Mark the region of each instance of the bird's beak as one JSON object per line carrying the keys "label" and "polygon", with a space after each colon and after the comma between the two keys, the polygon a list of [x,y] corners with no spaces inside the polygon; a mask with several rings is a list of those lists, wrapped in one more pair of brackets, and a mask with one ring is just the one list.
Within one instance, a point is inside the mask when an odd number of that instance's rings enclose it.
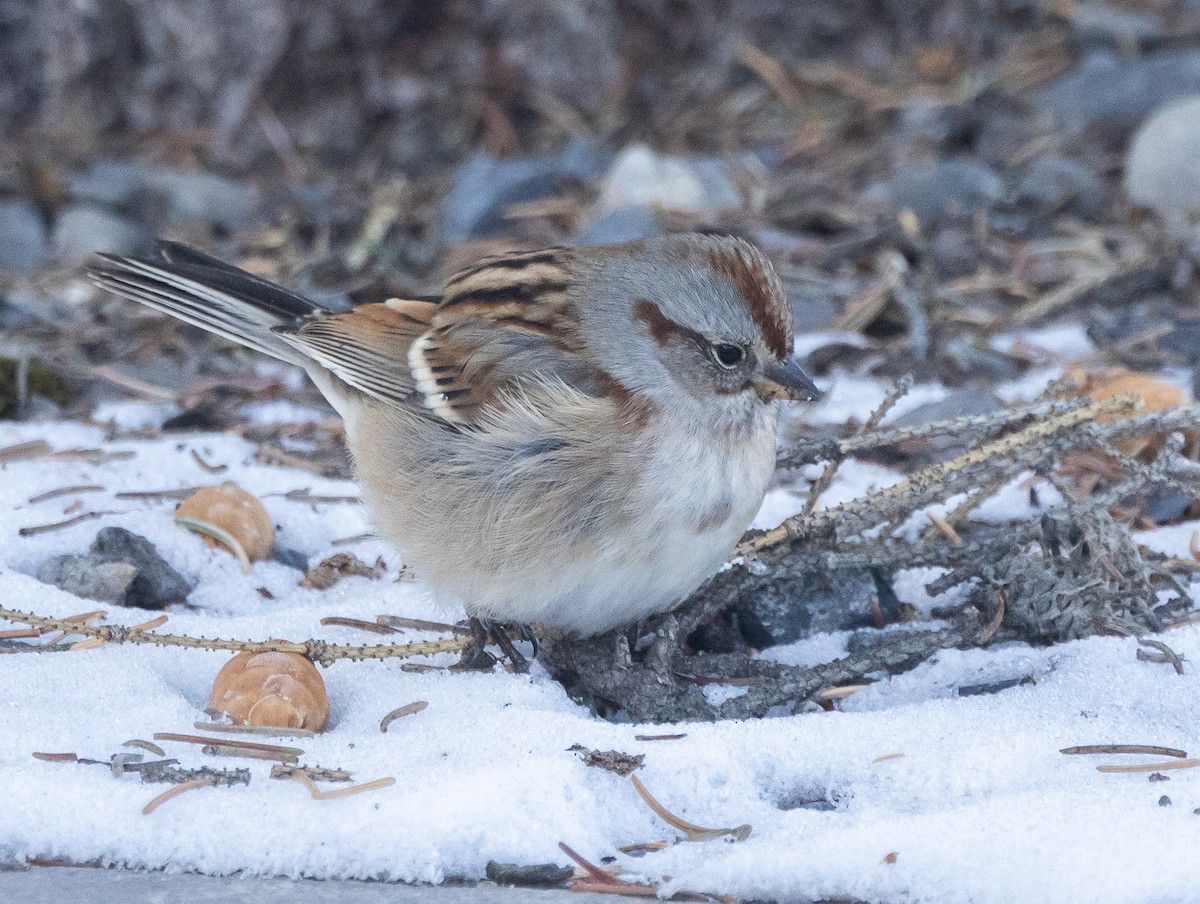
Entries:
{"label": "bird's beak", "polygon": [[762,400],[787,399],[797,401],[813,401],[821,398],[822,394],[812,381],[803,371],[793,357],[788,357],[785,361],[768,364],[763,370],[763,376],[754,386]]}

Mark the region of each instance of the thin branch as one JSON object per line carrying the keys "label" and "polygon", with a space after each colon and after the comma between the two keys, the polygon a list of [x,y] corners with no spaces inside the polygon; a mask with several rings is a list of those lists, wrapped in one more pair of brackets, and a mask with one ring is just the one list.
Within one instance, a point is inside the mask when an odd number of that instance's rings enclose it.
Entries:
{"label": "thin branch", "polygon": [[331,644],[317,638],[298,642],[283,640],[253,641],[153,633],[117,625],[88,626],[68,619],[57,619],[0,607],[0,618],[12,622],[65,631],[100,639],[104,643],[127,643],[239,652],[287,652],[298,653],[324,665],[343,659],[356,661],[370,659],[403,658],[458,651],[470,644],[470,637],[453,637],[439,640],[401,644],[360,645]]}

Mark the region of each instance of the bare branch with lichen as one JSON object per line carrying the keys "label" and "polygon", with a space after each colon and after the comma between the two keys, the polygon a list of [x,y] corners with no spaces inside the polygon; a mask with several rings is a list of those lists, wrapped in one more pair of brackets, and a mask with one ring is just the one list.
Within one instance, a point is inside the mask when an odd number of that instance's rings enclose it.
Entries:
{"label": "bare branch with lichen", "polygon": [[[470,642],[468,638],[454,637],[433,641],[396,644],[360,645],[333,644],[317,639],[296,642],[283,640],[253,641],[155,633],[151,630],[115,625],[89,625],[70,618],[53,618],[0,607],[0,619],[85,636],[90,639],[69,647],[76,650],[104,644],[141,644],[239,652],[286,652],[297,653],[323,665],[328,665],[337,660],[358,660],[413,657],[460,650]],[[38,651],[40,647],[30,646],[29,651]]]}

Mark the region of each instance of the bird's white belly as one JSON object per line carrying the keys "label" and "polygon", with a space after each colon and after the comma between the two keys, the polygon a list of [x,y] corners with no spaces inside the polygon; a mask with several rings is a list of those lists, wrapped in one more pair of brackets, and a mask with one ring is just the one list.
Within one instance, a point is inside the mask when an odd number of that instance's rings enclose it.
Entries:
{"label": "bird's white belly", "polygon": [[558,559],[537,569],[540,583],[493,581],[484,599],[476,599],[480,613],[545,624],[586,635],[604,632],[671,608],[727,562],[733,547],[757,512],[775,464],[774,424],[718,456],[710,445],[698,446],[693,436],[665,449],[647,467],[638,488],[639,515],[615,528],[603,556],[573,556],[570,549],[549,550]]}

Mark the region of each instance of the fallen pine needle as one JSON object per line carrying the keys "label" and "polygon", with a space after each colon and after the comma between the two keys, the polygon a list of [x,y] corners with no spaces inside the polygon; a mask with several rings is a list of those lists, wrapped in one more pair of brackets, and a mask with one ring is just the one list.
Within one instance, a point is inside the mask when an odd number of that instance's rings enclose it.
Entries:
{"label": "fallen pine needle", "polygon": [[270,726],[237,725],[226,723],[196,721],[193,726],[198,730],[224,733],[245,734],[268,737],[297,737],[302,738],[313,737],[316,733],[311,730],[299,728],[289,728]]}
{"label": "fallen pine needle", "polygon": [[872,763],[880,763],[905,757],[903,751],[891,754],[879,756],[872,761]]}
{"label": "fallen pine needle", "polygon": [[304,751],[298,748],[230,739],[214,738],[176,733],[160,732],[153,735],[154,740],[164,740],[203,745],[214,745],[232,747],[292,757],[298,757],[303,755]]}
{"label": "fallen pine needle", "polygon": [[388,615],[381,615],[377,617],[377,624],[393,627],[427,631],[446,632],[463,635],[470,635],[470,629],[457,625],[420,619]]}
{"label": "fallen pine needle", "polygon": [[37,504],[64,496],[103,491],[104,487],[97,485],[75,485],[52,490],[30,497],[28,501],[29,504]]}
{"label": "fallen pine needle", "polygon": [[380,728],[381,732],[386,733],[391,723],[397,719],[418,713],[426,709],[429,705],[427,701],[416,701],[391,711],[383,718],[380,724]]}
{"label": "fallen pine needle", "polygon": [[0,631],[0,639],[26,639],[39,637],[48,632],[48,629],[36,628],[20,628]]}
{"label": "fallen pine needle", "polygon": [[292,754],[286,754],[245,748],[234,744],[224,743],[216,743],[203,746],[201,752],[208,755],[238,757],[294,764],[298,762],[299,756]]}
{"label": "fallen pine needle", "polygon": [[293,780],[305,786],[310,792],[312,799],[317,800],[328,800],[346,797],[369,791],[383,789],[394,785],[396,780],[392,777],[386,777],[372,781],[330,791],[322,791],[305,772],[293,772],[289,777]]}
{"label": "fallen pine needle", "polygon": [[49,762],[78,762],[78,756],[74,753],[57,753],[33,752],[32,756],[36,759]]}
{"label": "fallen pine needle", "polygon": [[84,640],[76,642],[68,648],[72,651],[78,651],[96,648],[102,646],[108,642],[102,637],[91,637]]}
{"label": "fallen pine needle", "polygon": [[617,850],[622,853],[629,854],[636,854],[661,851],[671,846],[672,842],[665,840],[637,843],[618,846]]}
{"label": "fallen pine needle", "polygon": [[401,629],[389,625],[352,618],[335,616],[321,618],[320,624],[324,626],[337,626],[354,628],[378,634],[387,635],[399,633]]}
{"label": "fallen pine needle", "polygon": [[604,869],[590,862],[564,842],[558,842],[558,848],[594,879],[595,883],[607,886],[626,886],[631,884],[613,875]]}
{"label": "fallen pine needle", "polygon": [[149,815],[167,801],[189,790],[201,787],[212,786],[213,782],[211,778],[197,778],[174,786],[151,800],[145,805],[142,811],[143,815]]}
{"label": "fallen pine needle", "polygon": [[123,742],[121,746],[126,747],[137,747],[143,749],[160,757],[165,757],[165,751],[158,745],[142,739],[133,739]]}
{"label": "fallen pine needle", "polygon": [[110,514],[114,512],[91,511],[80,514],[66,520],[49,524],[25,527],[18,529],[18,535],[22,537],[31,537],[64,529]]}
{"label": "fallen pine needle", "polygon": [[752,828],[749,824],[729,828],[711,829],[692,824],[671,813],[653,797],[636,775],[631,775],[630,779],[639,795],[651,810],[673,827],[685,833],[690,841],[701,841],[730,836],[736,841],[744,840],[751,834]]}
{"label": "fallen pine needle", "polygon": [[1060,753],[1068,755],[1113,754],[1147,754],[1183,758],[1187,757],[1186,751],[1178,749],[1152,745],[1130,744],[1097,744],[1095,745],[1079,745],[1061,749]]}
{"label": "fallen pine needle", "polygon": [[826,688],[816,694],[817,701],[829,701],[846,698],[871,687],[871,684],[855,684]]}
{"label": "fallen pine needle", "polygon": [[133,631],[147,631],[155,629],[167,623],[169,619],[169,615],[163,614],[151,620],[130,627],[128,630]]}
{"label": "fallen pine needle", "polygon": [[623,882],[619,884],[611,884],[601,881],[578,880],[569,887],[572,892],[587,892],[603,894],[612,894],[635,897],[656,898],[658,894],[658,888],[652,885]]}
{"label": "fallen pine needle", "polygon": [[925,512],[926,516],[932,525],[957,547],[962,547],[964,544],[964,540],[954,527],[945,519],[931,512]]}
{"label": "fallen pine needle", "polygon": [[1096,767],[1098,772],[1105,773],[1135,773],[1192,768],[1200,766],[1200,759],[1193,758],[1189,759],[1179,759],[1155,763],[1124,765],[1102,765]]}

